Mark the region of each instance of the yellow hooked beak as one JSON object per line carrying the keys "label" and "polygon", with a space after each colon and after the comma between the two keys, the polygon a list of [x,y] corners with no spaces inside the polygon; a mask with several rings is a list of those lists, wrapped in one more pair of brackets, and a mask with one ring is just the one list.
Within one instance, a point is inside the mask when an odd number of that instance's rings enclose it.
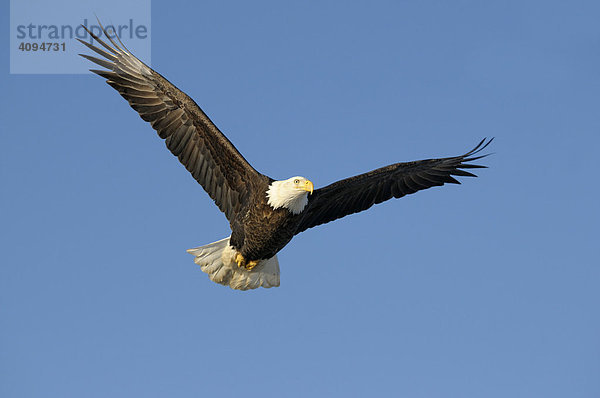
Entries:
{"label": "yellow hooked beak", "polygon": [[301,189],[306,191],[312,194],[314,189],[314,186],[312,182],[308,180],[306,180],[304,184],[305,185],[301,187]]}

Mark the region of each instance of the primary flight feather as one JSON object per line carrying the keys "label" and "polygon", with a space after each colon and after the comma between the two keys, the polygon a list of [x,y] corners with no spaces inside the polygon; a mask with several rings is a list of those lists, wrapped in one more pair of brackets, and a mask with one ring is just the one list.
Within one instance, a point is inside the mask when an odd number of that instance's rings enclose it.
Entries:
{"label": "primary flight feather", "polygon": [[150,123],[173,153],[214,201],[229,221],[232,232],[229,237],[208,245],[188,250],[195,257],[195,261],[212,281],[241,290],[278,286],[280,282],[278,261],[276,255],[295,235],[305,230],[369,208],[375,204],[446,183],[459,183],[453,176],[476,176],[465,170],[486,167],[470,163],[485,156],[479,154],[493,139],[481,141],[474,149],[460,156],[393,164],[356,176],[345,179],[315,190],[312,181],[299,176],[277,181],[255,170],[192,99],[130,53],[117,37],[118,43],[102,28],[110,44],[88,31],[101,47],[78,40],[103,58],[81,54],[87,59],[107,69],[91,71],[107,79],[107,83],[118,91],[140,115],[142,119]]}

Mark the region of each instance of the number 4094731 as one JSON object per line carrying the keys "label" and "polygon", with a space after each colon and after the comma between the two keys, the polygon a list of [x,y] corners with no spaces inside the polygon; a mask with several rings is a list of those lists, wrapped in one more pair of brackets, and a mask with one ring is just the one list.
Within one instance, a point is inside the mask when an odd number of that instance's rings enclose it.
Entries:
{"label": "number 4094731", "polygon": [[60,43],[56,42],[44,42],[40,43],[32,42],[34,43],[25,42],[21,42],[18,48],[21,51],[66,51],[66,46],[65,42]]}

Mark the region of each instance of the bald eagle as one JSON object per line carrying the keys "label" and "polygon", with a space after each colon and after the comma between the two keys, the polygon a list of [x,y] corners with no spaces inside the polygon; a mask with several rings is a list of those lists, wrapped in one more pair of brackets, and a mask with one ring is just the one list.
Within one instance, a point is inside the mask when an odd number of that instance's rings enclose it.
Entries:
{"label": "bald eagle", "polygon": [[241,290],[280,286],[279,265],[276,254],[289,243],[295,235],[308,229],[369,208],[381,202],[447,183],[460,184],[453,176],[476,176],[467,170],[486,167],[469,163],[487,156],[479,154],[493,139],[484,139],[473,149],[459,156],[392,164],[315,190],[312,181],[298,175],[282,181],[275,180],[255,170],[193,100],[163,77],[132,55],[115,34],[117,42],[103,29],[109,44],[92,33],[87,31],[102,47],[79,40],[83,44],[103,58],[79,54],[107,70],[90,70],[102,77],[125,98],[133,109],[154,128],[170,150],[200,184],[227,218],[232,232],[229,237],[207,245],[187,250],[195,257],[194,261],[214,282]]}

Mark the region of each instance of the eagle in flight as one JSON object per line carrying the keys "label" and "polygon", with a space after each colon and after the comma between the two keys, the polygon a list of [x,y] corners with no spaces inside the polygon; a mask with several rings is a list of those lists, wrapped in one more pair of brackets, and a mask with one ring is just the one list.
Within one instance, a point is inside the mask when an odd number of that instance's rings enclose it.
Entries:
{"label": "eagle in flight", "polygon": [[445,183],[460,184],[453,176],[476,177],[466,169],[485,168],[471,162],[486,157],[480,153],[493,139],[483,139],[476,147],[462,155],[393,164],[342,180],[315,190],[312,182],[305,177],[295,176],[285,180],[275,180],[257,171],[243,156],[191,98],[134,56],[115,34],[115,39],[102,27],[109,44],[90,31],[87,31],[100,46],[78,40],[103,58],[79,54],[107,70],[90,70],[105,79],[158,134],[165,142],[167,147],[180,161],[214,201],[230,222],[231,236],[207,245],[187,250],[195,257],[195,261],[212,281],[241,290],[280,286],[279,265],[276,254],[287,245],[294,236],[308,229],[369,208],[373,205]]}

